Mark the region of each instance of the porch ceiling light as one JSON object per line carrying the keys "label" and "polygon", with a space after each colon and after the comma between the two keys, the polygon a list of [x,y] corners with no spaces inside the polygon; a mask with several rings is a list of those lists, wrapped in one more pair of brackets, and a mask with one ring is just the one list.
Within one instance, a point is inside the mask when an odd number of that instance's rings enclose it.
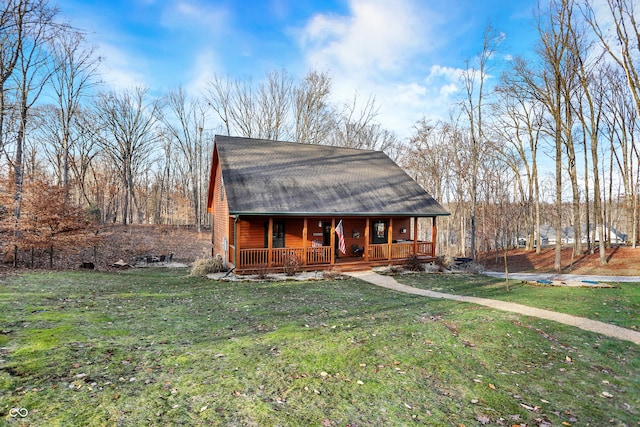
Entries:
{"label": "porch ceiling light", "polygon": [[320,219],[318,222],[318,227],[321,228],[322,228],[322,222]]}

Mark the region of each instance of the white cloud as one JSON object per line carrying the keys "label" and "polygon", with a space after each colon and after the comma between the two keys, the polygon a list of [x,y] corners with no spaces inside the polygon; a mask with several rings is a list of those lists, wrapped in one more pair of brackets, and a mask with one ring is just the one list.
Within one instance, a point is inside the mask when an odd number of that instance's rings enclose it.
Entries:
{"label": "white cloud", "polygon": [[198,52],[194,60],[192,68],[189,71],[187,75],[189,81],[186,85],[186,89],[192,96],[197,97],[201,96],[208,83],[211,79],[219,70],[216,70],[214,65],[221,62],[217,61],[215,52],[212,49],[208,48]]}
{"label": "white cloud", "polygon": [[104,59],[104,64],[100,70],[100,75],[104,83],[111,89],[128,89],[138,86],[142,87],[147,86],[148,83],[145,77],[140,71],[133,68],[132,64],[140,64],[140,58],[133,58],[123,50],[117,47],[107,43],[102,43],[98,45],[98,50]]}
{"label": "white cloud", "polygon": [[315,15],[301,31],[300,44],[307,57],[307,62],[312,65],[329,65],[334,69],[353,75],[373,77],[382,73],[396,73],[402,70],[409,58],[418,53],[427,50],[425,40],[427,26],[423,25],[426,18],[424,11],[405,0],[390,2],[386,0],[350,0],[350,15],[346,16],[323,14]]}
{"label": "white cloud", "polygon": [[443,66],[436,64],[431,67],[430,73],[427,77],[426,81],[439,81],[443,80],[448,81],[459,81],[462,76],[463,70],[458,68]]}
{"label": "white cloud", "polygon": [[388,1],[384,0],[350,0],[348,15],[318,14],[312,17],[298,33],[298,40],[309,68],[328,69],[332,77],[333,88],[332,92],[336,101],[349,100],[356,92],[362,104],[371,96],[375,96],[379,111],[378,119],[384,127],[394,131],[402,138],[408,137],[415,122],[424,116],[448,116],[449,95],[453,95],[461,70],[437,65],[427,68],[430,61],[437,62],[431,55],[446,41],[438,29],[444,18],[427,8],[424,2],[409,0]]}
{"label": "white cloud", "polygon": [[199,30],[203,30],[208,33],[219,32],[221,28],[225,28],[228,21],[229,12],[226,8],[213,6],[205,2],[189,0],[180,0],[165,9],[162,14],[160,24],[168,28],[184,30],[185,29],[193,31]]}
{"label": "white cloud", "polygon": [[451,83],[445,85],[440,88],[440,94],[444,96],[447,96],[452,95],[459,92],[459,87],[455,84]]}

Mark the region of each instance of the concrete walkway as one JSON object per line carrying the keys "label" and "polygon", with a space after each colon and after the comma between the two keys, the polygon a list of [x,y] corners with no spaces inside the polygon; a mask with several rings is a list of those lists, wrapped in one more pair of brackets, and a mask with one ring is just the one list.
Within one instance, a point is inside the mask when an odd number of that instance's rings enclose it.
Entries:
{"label": "concrete walkway", "polygon": [[509,302],[476,297],[455,295],[416,288],[398,283],[394,278],[378,274],[371,271],[346,273],[349,276],[363,280],[378,286],[405,293],[440,299],[446,299],[477,304],[500,310],[507,311],[554,321],[611,337],[632,342],[640,346],[640,332],[605,323],[584,318]]}

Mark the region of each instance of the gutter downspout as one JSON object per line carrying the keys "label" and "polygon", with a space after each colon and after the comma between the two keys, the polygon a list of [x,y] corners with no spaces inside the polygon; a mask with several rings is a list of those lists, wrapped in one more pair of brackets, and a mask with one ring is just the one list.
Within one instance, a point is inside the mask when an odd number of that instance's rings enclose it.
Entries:
{"label": "gutter downspout", "polygon": [[234,221],[234,269],[237,268],[238,264],[238,249],[237,242],[238,244],[237,228],[237,224],[239,219],[239,215],[236,215]]}

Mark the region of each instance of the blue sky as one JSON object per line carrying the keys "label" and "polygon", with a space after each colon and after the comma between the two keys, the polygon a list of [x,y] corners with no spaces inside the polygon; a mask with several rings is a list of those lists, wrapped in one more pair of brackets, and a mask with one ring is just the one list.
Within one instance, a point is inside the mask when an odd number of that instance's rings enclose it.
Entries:
{"label": "blue sky", "polygon": [[509,58],[531,51],[536,36],[533,19],[536,0],[499,1],[495,0],[263,0],[58,0],[62,14],[73,25],[89,31],[89,38],[104,59],[103,80],[112,89],[146,85],[157,95],[180,85],[196,95],[214,73],[231,78],[261,80],[268,71],[284,69],[294,78],[302,77],[311,69],[327,71],[332,78],[333,97],[336,102],[353,99],[355,94],[363,101],[374,95],[380,110],[378,121],[402,138],[408,136],[414,123],[422,117],[447,117],[450,105],[458,96],[461,88],[458,78],[467,61],[480,52],[485,27],[489,24],[505,34],[505,40],[495,61],[497,67],[508,65]]}

